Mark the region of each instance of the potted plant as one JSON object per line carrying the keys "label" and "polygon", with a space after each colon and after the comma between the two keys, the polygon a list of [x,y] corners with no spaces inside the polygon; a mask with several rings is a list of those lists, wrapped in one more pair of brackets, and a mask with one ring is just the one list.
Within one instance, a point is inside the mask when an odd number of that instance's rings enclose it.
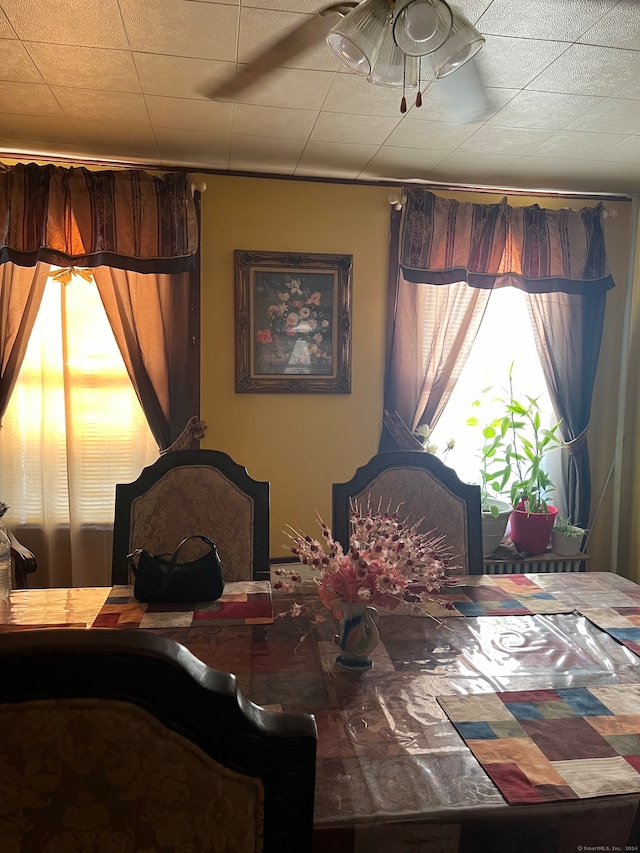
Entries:
{"label": "potted plant", "polygon": [[[508,425],[503,418],[496,418],[482,428],[483,443],[479,453],[483,543],[483,556],[488,557],[496,551],[504,538],[507,524],[512,510],[511,504],[499,497],[504,491],[511,476],[511,470],[501,455],[504,445],[504,439]],[[479,426],[479,419],[475,416],[471,416],[466,423],[470,426]],[[471,405],[480,407],[481,401],[477,400]],[[484,394],[491,389],[485,389]]]}
{"label": "potted plant", "polygon": [[509,371],[509,384],[507,397],[503,399],[506,410],[502,420],[502,427],[505,443],[504,460],[511,473],[510,495],[513,511],[510,517],[510,536],[518,551],[534,554],[543,553],[548,545],[552,528],[558,509],[547,502],[555,487],[543,465],[545,455],[560,444],[557,434],[559,421],[549,428],[542,427],[540,409],[537,399],[527,395],[524,402],[515,398],[513,390],[512,364]]}
{"label": "potted plant", "polygon": [[558,515],[556,515],[551,534],[551,541],[552,551],[559,556],[573,557],[580,553],[582,542],[585,536],[588,531],[580,526],[572,524],[570,518]]}

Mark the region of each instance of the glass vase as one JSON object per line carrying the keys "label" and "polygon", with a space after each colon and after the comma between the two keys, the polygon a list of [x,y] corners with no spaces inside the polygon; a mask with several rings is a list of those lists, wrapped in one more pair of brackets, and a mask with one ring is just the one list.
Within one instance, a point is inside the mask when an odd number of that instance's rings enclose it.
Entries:
{"label": "glass vase", "polygon": [[371,669],[373,665],[370,654],[379,642],[379,635],[376,623],[378,614],[375,608],[359,602],[349,603],[343,602],[341,606],[343,615],[340,621],[340,633],[337,640],[341,652],[336,658],[336,664],[341,668],[354,671],[365,671]]}

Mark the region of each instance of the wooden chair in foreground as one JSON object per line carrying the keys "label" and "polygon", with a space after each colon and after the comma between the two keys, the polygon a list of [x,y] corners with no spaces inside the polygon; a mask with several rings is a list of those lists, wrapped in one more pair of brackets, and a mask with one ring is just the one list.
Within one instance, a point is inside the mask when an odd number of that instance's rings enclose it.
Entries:
{"label": "wooden chair in foreground", "polygon": [[434,455],[424,451],[403,450],[379,453],[358,469],[349,482],[333,484],[333,504],[332,533],[346,547],[350,532],[350,500],[354,499],[366,506],[368,501],[376,509],[381,499],[384,510],[390,502],[393,511],[401,503],[400,517],[408,516],[411,523],[424,519],[419,529],[423,532],[433,531],[446,536],[446,542],[456,557],[455,562],[461,566],[461,573],[483,574],[483,553],[480,486],[462,483],[455,472]]}
{"label": "wooden chair in foreground", "polygon": [[0,639],[0,784],[5,794],[0,816],[0,834],[2,850],[151,850],[161,853],[189,849],[204,853],[307,853],[311,850],[317,733],[313,715],[269,712],[241,697],[234,676],[210,669],[177,642],[142,631],[44,629],[3,635]]}
{"label": "wooden chair in foreground", "polygon": [[[112,568],[112,584],[126,584],[130,581],[126,555],[140,547],[157,554],[173,553],[182,539],[191,535],[204,535],[215,542],[222,562],[225,581],[269,580],[269,529],[270,483],[252,479],[245,468],[221,451],[204,449],[169,452],[144,469],[135,482],[116,486]],[[187,544],[181,553],[181,560],[195,559],[202,545],[198,541]]]}

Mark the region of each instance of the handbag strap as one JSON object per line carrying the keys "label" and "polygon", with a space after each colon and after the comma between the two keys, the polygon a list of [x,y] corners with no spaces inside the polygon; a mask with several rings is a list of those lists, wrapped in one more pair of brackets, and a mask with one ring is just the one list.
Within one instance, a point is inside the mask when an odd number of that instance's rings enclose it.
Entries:
{"label": "handbag strap", "polygon": [[[178,563],[178,557],[181,550],[186,543],[193,539],[200,539],[210,546],[210,551],[217,553],[215,543],[207,537],[203,535],[196,534],[184,538],[179,544],[173,554],[161,584],[157,590],[147,590],[155,594],[161,594],[165,592],[170,582],[172,576]],[[140,548],[128,555],[128,559],[135,576],[137,571],[132,559],[134,555],[140,552]]]}

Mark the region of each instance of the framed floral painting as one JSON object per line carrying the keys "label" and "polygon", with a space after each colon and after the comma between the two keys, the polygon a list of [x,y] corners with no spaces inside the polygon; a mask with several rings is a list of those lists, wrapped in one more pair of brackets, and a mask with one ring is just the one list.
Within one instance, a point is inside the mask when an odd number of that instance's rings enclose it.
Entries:
{"label": "framed floral painting", "polygon": [[351,293],[352,255],[292,254],[235,250],[236,342],[236,392],[322,393],[351,393]]}

